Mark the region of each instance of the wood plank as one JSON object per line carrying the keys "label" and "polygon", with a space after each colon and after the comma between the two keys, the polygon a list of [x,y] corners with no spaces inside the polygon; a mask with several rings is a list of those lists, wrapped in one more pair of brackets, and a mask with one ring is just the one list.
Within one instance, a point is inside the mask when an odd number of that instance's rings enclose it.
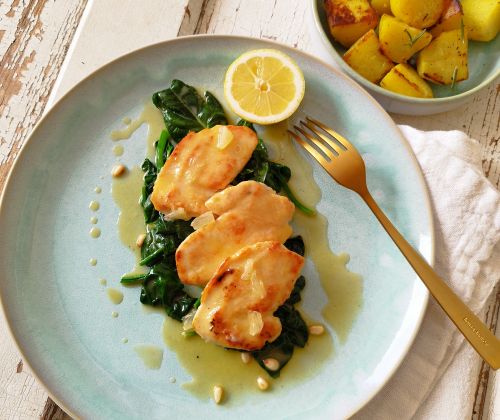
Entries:
{"label": "wood plank", "polygon": [[6,323],[2,313],[0,310],[0,419],[27,418],[35,418],[40,416],[42,408],[47,398],[47,394],[45,390],[34,378],[28,368],[22,361],[21,357],[10,336],[7,330]]}
{"label": "wood plank", "polygon": [[[0,191],[2,188],[9,170],[26,137],[38,120],[42,113],[64,57],[87,1],[69,0],[57,3],[44,0],[34,0],[30,2],[12,0],[0,2],[0,176]],[[42,413],[47,397],[46,391],[34,378],[25,364],[11,339],[2,313],[0,317],[0,419],[19,419],[38,418]]]}
{"label": "wood plank", "polygon": [[95,0],[82,22],[79,32],[78,41],[73,44],[64,65],[64,70],[49,101],[49,105],[59,98],[79,81],[106,63],[122,55],[147,45],[176,37],[183,22],[185,26],[189,23],[190,15],[197,19],[196,11],[201,12],[201,2],[195,2],[189,7],[189,0],[149,0],[146,8],[143,2],[116,0]]}
{"label": "wood plank", "polygon": [[0,8],[2,39],[2,56],[0,64],[0,153],[0,188],[3,184],[9,169],[27,135],[37,121],[43,110],[70,41],[78,23],[86,1],[70,0],[58,5],[44,0],[36,0],[25,5],[17,0],[1,4]]}
{"label": "wood plank", "polygon": [[304,25],[304,21],[308,15],[310,6],[308,1],[300,1],[292,2],[256,0],[251,2],[236,0],[208,0],[205,5],[205,12],[200,17],[195,34],[228,34],[250,36],[278,41],[308,51],[310,44],[310,38],[307,30]]}

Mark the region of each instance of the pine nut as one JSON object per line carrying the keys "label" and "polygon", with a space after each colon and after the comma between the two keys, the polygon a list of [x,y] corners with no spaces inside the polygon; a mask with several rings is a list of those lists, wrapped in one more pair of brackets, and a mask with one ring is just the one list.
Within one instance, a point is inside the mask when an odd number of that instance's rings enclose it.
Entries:
{"label": "pine nut", "polygon": [[113,177],[118,177],[122,176],[125,172],[126,171],[126,167],[122,164],[118,164],[120,165],[117,165],[113,168],[111,173]]}
{"label": "pine nut", "polygon": [[247,352],[241,352],[241,356],[242,362],[246,364],[250,363],[251,359],[251,357],[249,353]]}
{"label": "pine nut", "polygon": [[146,234],[142,233],[137,237],[136,242],[137,247],[141,248],[143,244],[146,237]]}
{"label": "pine nut", "polygon": [[269,359],[264,359],[263,362],[266,368],[272,371],[274,371],[278,370],[280,366],[278,361],[276,359],[272,358],[267,358]]}
{"label": "pine nut", "polygon": [[312,335],[322,335],[324,332],[324,327],[321,325],[313,325],[309,327],[309,333]]}
{"label": "pine nut", "polygon": [[264,390],[268,389],[269,385],[268,381],[264,378],[259,376],[257,379],[257,384],[260,390]]}
{"label": "pine nut", "polygon": [[220,386],[215,385],[213,389],[213,397],[216,404],[218,404],[222,401],[223,395],[223,388]]}

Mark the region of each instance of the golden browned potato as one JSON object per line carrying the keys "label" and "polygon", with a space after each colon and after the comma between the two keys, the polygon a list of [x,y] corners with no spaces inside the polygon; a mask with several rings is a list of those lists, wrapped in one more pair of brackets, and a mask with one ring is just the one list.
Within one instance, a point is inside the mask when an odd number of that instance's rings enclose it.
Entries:
{"label": "golden browned potato", "polygon": [[368,0],[325,0],[324,5],[331,34],[339,43],[348,48],[352,45],[364,34],[371,29],[375,28],[378,22],[378,18],[377,14],[370,4]]}
{"label": "golden browned potato", "polygon": [[371,5],[375,10],[380,17],[384,14],[392,14],[390,6],[390,0],[371,0]]}
{"label": "golden browned potato", "polygon": [[377,36],[374,30],[372,29],[361,38],[344,54],[343,58],[354,70],[373,83],[378,83],[393,66],[392,61],[381,52],[380,44]]}
{"label": "golden browned potato", "polygon": [[399,64],[394,67],[391,70],[380,82],[380,86],[388,90],[408,96],[423,98],[432,98],[433,94],[432,90],[428,84],[424,81],[412,67],[407,64]]}
{"label": "golden browned potato", "polygon": [[417,70],[419,75],[424,78],[438,84],[453,84],[468,78],[468,42],[466,34],[459,29],[442,33],[437,37],[425,48],[420,53],[417,60]]}
{"label": "golden browned potato", "polygon": [[391,0],[390,3],[393,15],[413,27],[421,29],[430,27],[438,21],[448,3],[448,0]]}
{"label": "golden browned potato", "polygon": [[396,63],[404,63],[416,53],[428,45],[431,41],[432,35],[424,29],[418,29],[410,26],[394,17],[387,15],[383,15],[380,21],[379,30],[379,39],[382,50],[386,56]]}
{"label": "golden browned potato", "polygon": [[443,13],[438,22],[430,31],[433,37],[436,37],[443,32],[452,30],[456,29],[460,29],[462,22],[463,17],[463,13],[461,5],[459,0],[451,0],[448,6]]}
{"label": "golden browned potato", "polygon": [[291,293],[304,262],[303,257],[289,250],[278,242],[260,242],[244,248],[224,261],[203,291],[200,305],[193,319],[193,328],[203,339],[225,347],[251,351],[260,349],[268,342],[274,341],[280,335],[282,327],[279,319],[273,315],[276,309],[284,303]]}
{"label": "golden browned potato", "polygon": [[500,29],[500,2],[497,0],[461,0],[464,16],[464,21],[468,34],[469,39],[479,41],[490,41],[495,38]]}

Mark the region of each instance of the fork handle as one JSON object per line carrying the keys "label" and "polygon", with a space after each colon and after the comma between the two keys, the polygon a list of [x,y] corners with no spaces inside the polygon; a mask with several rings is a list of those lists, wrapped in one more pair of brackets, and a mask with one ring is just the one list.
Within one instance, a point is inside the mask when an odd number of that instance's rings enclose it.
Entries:
{"label": "fork handle", "polygon": [[425,260],[403,237],[379,207],[367,190],[359,194],[371,210],[410,264],[429,290],[435,299],[460,331],[485,361],[495,370],[500,367],[500,342],[481,320],[472,312]]}

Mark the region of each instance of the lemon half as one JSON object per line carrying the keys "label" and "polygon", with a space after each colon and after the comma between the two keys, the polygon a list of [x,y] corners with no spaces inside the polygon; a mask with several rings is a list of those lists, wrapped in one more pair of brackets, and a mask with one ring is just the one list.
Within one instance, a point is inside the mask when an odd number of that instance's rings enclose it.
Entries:
{"label": "lemon half", "polygon": [[277,50],[271,49],[259,49],[247,52],[238,57],[229,67],[225,75],[224,88],[225,97],[232,110],[240,117],[251,122],[263,125],[273,124],[284,120],[290,116],[299,106],[305,92],[305,82],[302,72],[294,60],[287,55]]}

